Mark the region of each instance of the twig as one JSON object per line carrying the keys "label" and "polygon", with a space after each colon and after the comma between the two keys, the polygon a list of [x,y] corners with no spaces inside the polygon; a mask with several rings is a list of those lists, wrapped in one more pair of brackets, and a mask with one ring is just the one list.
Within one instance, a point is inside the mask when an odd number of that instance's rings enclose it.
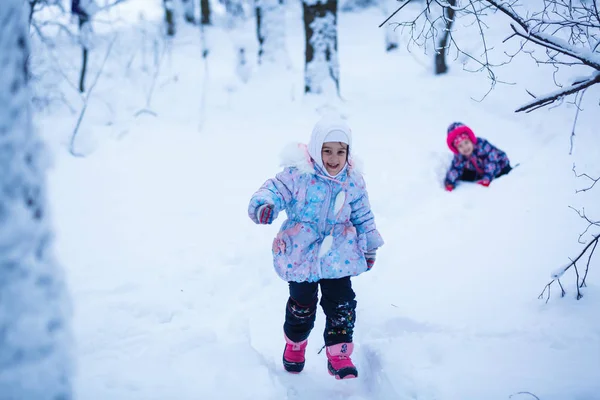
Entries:
{"label": "twig", "polygon": [[592,178],[592,177],[585,173],[581,174],[577,174],[577,172],[575,170],[575,164],[572,169],[578,179],[580,177],[585,177],[594,182],[588,187],[583,189],[580,189],[576,190],[576,193],[583,192],[587,191],[593,188],[598,181],[600,181],[600,177],[596,178]]}
{"label": "twig", "polygon": [[551,286],[551,284],[555,281],[553,280],[546,284],[543,290],[538,297],[538,299],[541,299],[546,291],[547,289],[548,293],[548,296],[546,302],[547,304],[550,298]]}
{"label": "twig", "polygon": [[[559,285],[561,289],[561,297],[563,297],[566,293],[560,281],[560,277],[569,269],[572,267],[575,267],[577,279],[577,301],[583,297],[579,289],[584,285],[585,279],[587,275],[587,271],[592,256],[596,248],[598,242],[600,238],[600,233],[594,237],[592,241],[586,245],[579,255],[566,266],[562,268],[559,272],[553,274],[553,280],[546,285],[541,293],[538,297],[538,299],[542,299],[544,294],[548,289],[548,296],[546,304],[550,298],[550,290],[552,283],[556,281]],[[579,260],[587,251],[593,244],[593,247],[588,258],[586,273],[583,280],[581,284],[579,282],[579,273],[577,269],[576,264]]]}
{"label": "twig", "polygon": [[588,260],[586,265],[586,269],[580,287],[587,287],[586,280],[588,274],[589,266],[591,259],[592,256],[595,250],[598,243],[598,241],[596,241],[589,255]]}
{"label": "twig", "polygon": [[82,155],[76,153],[74,147],[75,140],[88,105],[89,99],[102,73],[107,60],[108,60],[110,54],[113,46],[119,34],[115,34],[113,38],[108,47],[106,54],[100,67],[90,88],[87,92],[84,98],[84,103],[72,135],[70,142],[69,150],[72,155],[77,157],[81,157]]}
{"label": "twig", "polygon": [[584,94],[587,89],[585,89],[581,91],[581,95],[579,97],[579,101],[577,105],[576,103],[576,114],[574,120],[571,134],[570,139],[570,148],[569,155],[572,155],[573,147],[573,140],[575,136],[575,131],[578,118],[579,114],[581,110],[581,105]]}
{"label": "twig", "polygon": [[149,92],[146,98],[146,103],[144,108],[137,111],[133,116],[137,117],[142,114],[148,114],[152,115],[156,117],[157,116],[156,112],[152,111],[150,108],[150,104],[156,84],[164,58],[169,44],[165,44],[163,48],[162,52],[159,58],[155,63],[155,69],[152,81]]}
{"label": "twig", "polygon": [[531,396],[538,400],[540,400],[539,397],[538,397],[534,394],[533,393],[524,391],[525,392],[518,392],[514,394],[509,396],[509,398],[511,398],[515,395],[517,395],[526,394]]}
{"label": "twig", "polygon": [[579,282],[580,278],[578,269],[575,262],[572,264],[576,274],[576,280],[577,296],[577,300],[578,300],[582,297],[583,297],[580,291],[580,284]]}
{"label": "twig", "polygon": [[403,8],[411,2],[411,0],[407,0],[406,3],[405,3],[402,5],[393,13],[380,24],[379,27],[380,28],[393,17]]}
{"label": "twig", "polygon": [[581,241],[581,239],[588,231],[592,226],[600,226],[600,221],[593,221],[589,219],[585,213],[585,209],[583,207],[581,211],[580,211],[571,206],[568,207],[572,209],[579,215],[580,218],[584,219],[588,222],[588,226],[586,228],[579,236],[579,242],[583,244],[585,243]]}

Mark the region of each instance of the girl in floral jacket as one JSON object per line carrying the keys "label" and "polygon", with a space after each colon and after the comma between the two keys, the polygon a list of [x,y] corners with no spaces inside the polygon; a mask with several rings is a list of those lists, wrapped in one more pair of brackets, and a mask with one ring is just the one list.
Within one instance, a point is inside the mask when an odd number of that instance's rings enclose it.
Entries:
{"label": "girl in floral jacket", "polygon": [[356,317],[356,301],[350,278],[371,269],[375,261],[376,250],[384,243],[376,227],[363,177],[354,164],[350,129],[344,121],[334,118],[324,118],[315,125],[308,145],[294,144],[285,151],[283,170],[273,178],[266,181],[250,200],[248,211],[249,216],[256,224],[271,224],[282,210],[288,214],[273,242],[272,251],[275,269],[279,276],[289,284],[289,295],[283,329],[285,342],[283,363],[286,370],[297,374],[304,368],[307,340],[315,322],[319,285],[322,293],[321,305],[326,316],[326,324],[324,334],[329,373],[338,379],[355,378],[358,372],[350,357],[353,351],[352,335]]}
{"label": "girl in floral jacket", "polygon": [[510,161],[505,153],[481,137],[477,138],[469,127],[459,122],[454,122],[448,127],[447,134],[447,144],[451,151],[455,154],[445,179],[444,184],[447,191],[452,191],[459,180],[474,182],[486,187],[489,186],[492,180],[506,174],[511,171]]}

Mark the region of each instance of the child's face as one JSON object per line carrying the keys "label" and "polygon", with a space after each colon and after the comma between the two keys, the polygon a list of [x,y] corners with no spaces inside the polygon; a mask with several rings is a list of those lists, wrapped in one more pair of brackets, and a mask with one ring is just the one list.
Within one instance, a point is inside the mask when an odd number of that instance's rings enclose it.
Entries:
{"label": "child's face", "polygon": [[469,156],[473,153],[474,147],[472,141],[468,139],[467,139],[460,141],[456,147],[460,154],[464,155],[465,156]]}
{"label": "child's face", "polygon": [[328,173],[333,176],[337,175],[342,169],[344,167],[347,160],[348,148],[347,144],[339,142],[325,142],[322,147],[322,154],[321,154],[323,163]]}

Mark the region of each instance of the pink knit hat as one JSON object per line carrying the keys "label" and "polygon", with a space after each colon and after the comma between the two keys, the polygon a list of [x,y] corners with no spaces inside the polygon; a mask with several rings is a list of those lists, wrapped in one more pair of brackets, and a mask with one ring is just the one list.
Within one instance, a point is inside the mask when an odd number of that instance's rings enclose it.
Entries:
{"label": "pink knit hat", "polygon": [[456,147],[460,142],[466,139],[470,139],[473,144],[477,144],[477,139],[475,135],[471,129],[467,126],[459,122],[454,122],[448,127],[447,134],[447,144],[450,149],[453,153],[458,154],[458,151]]}

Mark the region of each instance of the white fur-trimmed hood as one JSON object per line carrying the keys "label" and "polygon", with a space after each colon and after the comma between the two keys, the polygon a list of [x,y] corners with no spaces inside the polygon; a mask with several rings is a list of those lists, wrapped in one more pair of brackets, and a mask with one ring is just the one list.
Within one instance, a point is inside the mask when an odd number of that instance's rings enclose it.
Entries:
{"label": "white fur-trimmed hood", "polygon": [[[295,167],[300,171],[307,174],[317,174],[314,164],[308,152],[307,145],[299,142],[293,142],[284,147],[280,154],[280,166],[285,168],[290,167]],[[350,155],[348,164],[348,171],[350,176],[356,175],[361,176],[363,175],[363,163],[354,153],[353,149],[350,149]]]}

